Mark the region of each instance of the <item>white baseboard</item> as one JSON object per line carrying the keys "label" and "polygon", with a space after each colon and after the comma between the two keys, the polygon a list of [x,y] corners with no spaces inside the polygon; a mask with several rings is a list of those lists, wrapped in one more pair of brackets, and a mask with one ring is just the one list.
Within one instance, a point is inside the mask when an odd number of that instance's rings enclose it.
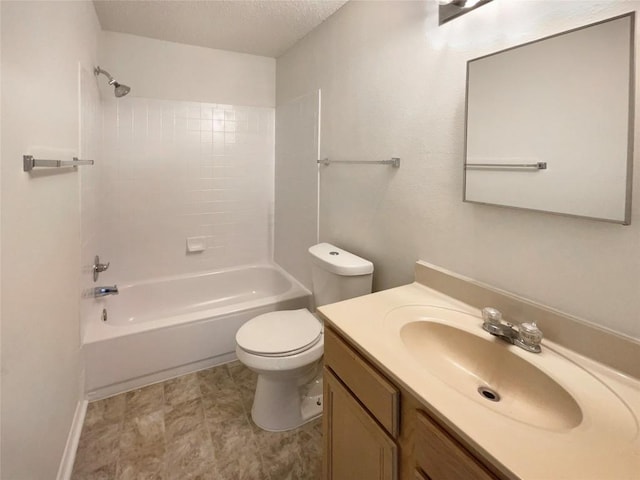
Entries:
{"label": "white baseboard", "polygon": [[57,480],[70,480],[74,464],[77,448],[78,446],[87,409],[88,401],[86,400],[80,400],[77,405],[72,424],[57,475]]}

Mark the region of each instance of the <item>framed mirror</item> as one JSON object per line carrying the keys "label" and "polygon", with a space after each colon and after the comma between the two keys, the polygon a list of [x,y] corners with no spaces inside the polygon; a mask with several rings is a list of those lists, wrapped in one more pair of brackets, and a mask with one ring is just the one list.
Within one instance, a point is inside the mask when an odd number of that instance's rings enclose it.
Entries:
{"label": "framed mirror", "polygon": [[630,224],[633,152],[634,72],[634,28],[635,16],[634,12],[467,61],[464,202],[506,206],[588,218],[624,224]]}

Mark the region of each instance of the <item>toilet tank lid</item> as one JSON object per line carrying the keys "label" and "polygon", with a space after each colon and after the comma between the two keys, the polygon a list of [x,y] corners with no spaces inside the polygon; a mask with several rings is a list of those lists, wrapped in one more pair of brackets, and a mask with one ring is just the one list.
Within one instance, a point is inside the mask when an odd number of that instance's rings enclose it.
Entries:
{"label": "toilet tank lid", "polygon": [[351,276],[371,274],[374,269],[372,262],[357,256],[328,243],[320,243],[309,248],[309,252],[314,263],[332,273],[347,276]]}

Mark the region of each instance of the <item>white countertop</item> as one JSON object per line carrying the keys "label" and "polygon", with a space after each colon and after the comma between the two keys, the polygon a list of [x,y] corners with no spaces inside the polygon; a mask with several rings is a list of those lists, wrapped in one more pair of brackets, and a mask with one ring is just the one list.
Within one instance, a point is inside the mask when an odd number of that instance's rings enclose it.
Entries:
{"label": "white countertop", "polygon": [[492,337],[481,329],[482,322],[479,310],[418,283],[408,285],[320,307],[319,311],[328,318],[330,323],[394,381],[415,395],[428,411],[464,439],[470,447],[508,477],[516,479],[530,480],[636,480],[640,479],[640,381],[573,352],[548,340],[543,340],[543,353],[533,354],[513,346],[507,346],[515,354],[533,364],[562,386],[577,402],[582,412],[582,420],[576,427],[564,430],[541,428],[501,414],[497,407],[488,407],[482,398],[476,399],[463,395],[428,371],[408,351],[397,332],[398,326],[390,312],[406,306],[427,306],[444,308],[466,313],[468,323],[461,327],[476,335]]}

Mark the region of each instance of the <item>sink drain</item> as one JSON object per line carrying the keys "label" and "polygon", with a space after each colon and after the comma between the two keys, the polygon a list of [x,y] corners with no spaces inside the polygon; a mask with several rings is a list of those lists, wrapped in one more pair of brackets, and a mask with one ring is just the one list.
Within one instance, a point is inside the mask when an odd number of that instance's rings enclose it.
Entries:
{"label": "sink drain", "polygon": [[478,388],[478,392],[486,399],[495,402],[499,402],[500,400],[500,395],[495,391],[490,388],[483,386],[482,386]]}

